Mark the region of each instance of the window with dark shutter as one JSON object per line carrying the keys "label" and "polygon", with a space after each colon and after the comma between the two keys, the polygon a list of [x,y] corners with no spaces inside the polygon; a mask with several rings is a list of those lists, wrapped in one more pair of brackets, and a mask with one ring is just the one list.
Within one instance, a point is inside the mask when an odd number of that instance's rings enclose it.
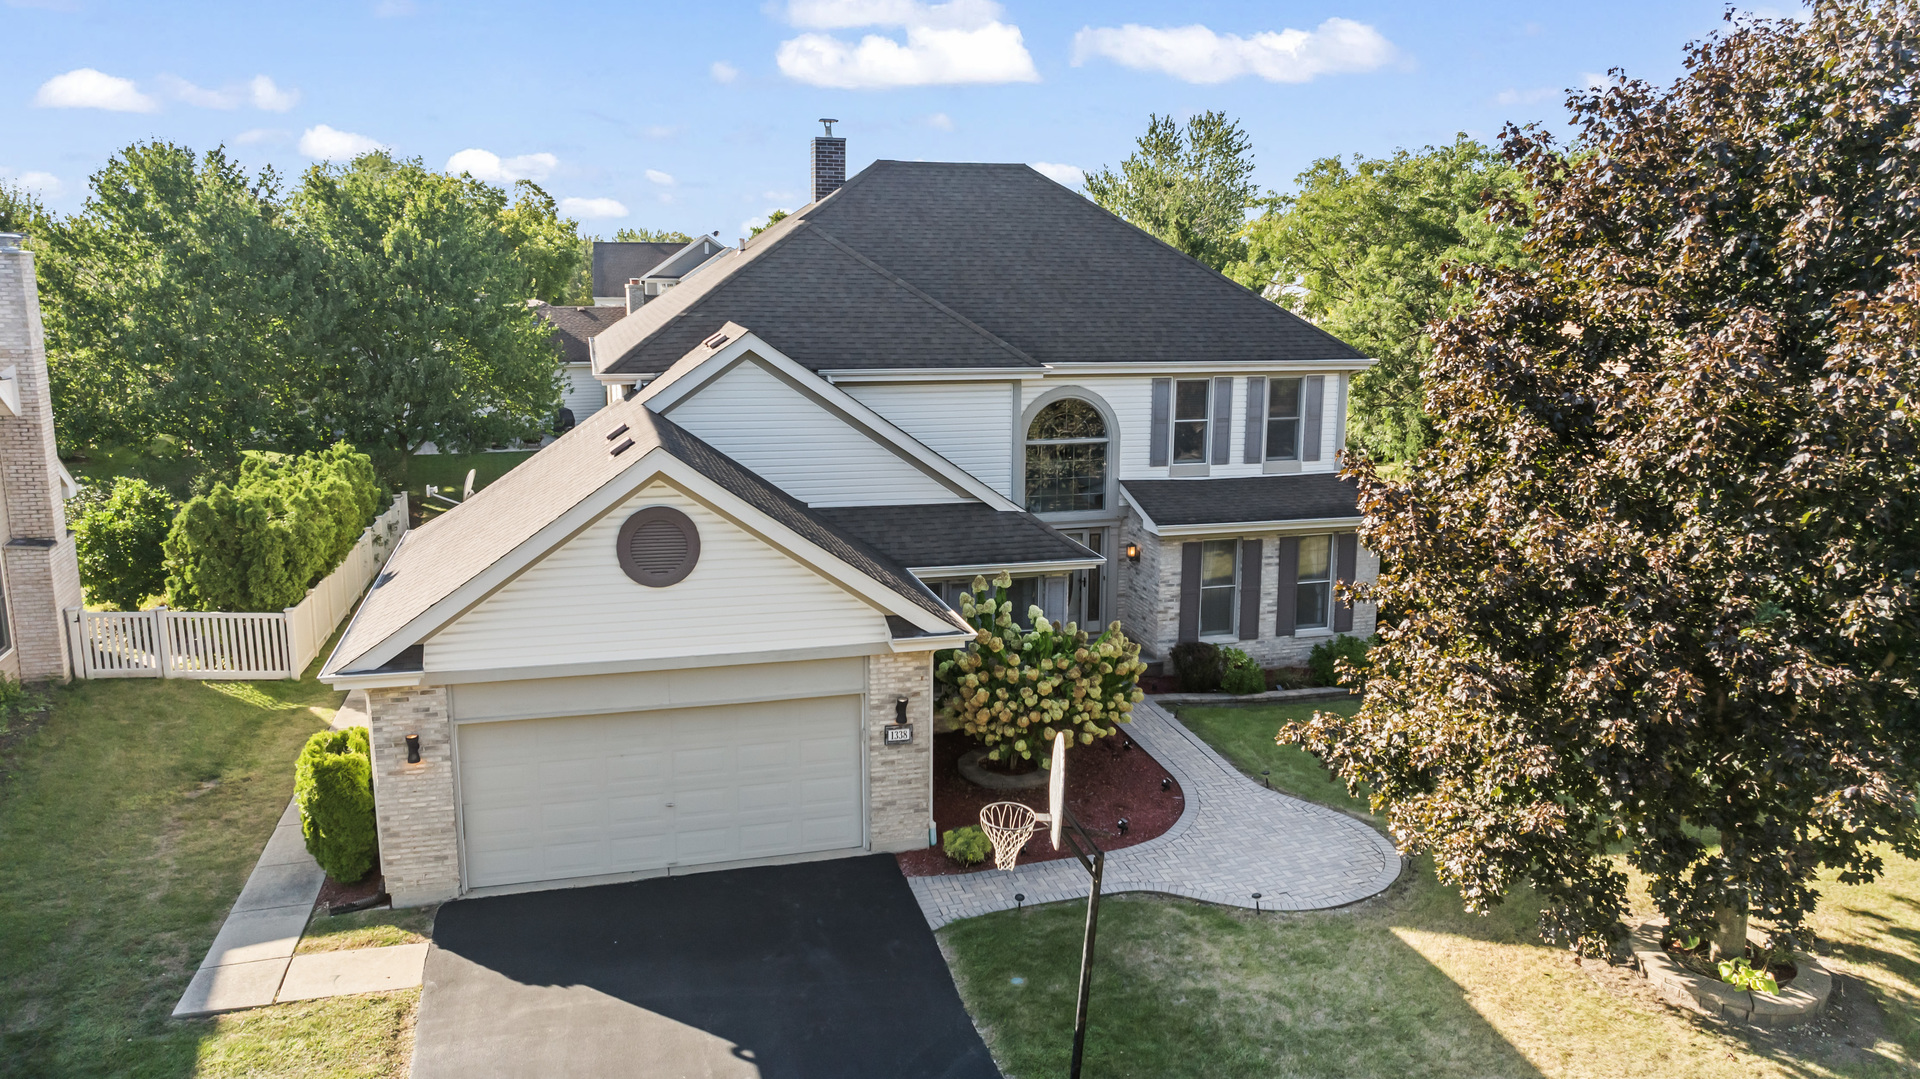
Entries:
{"label": "window with dark shutter", "polygon": [[698,530],[687,514],[670,507],[656,506],[640,510],[629,517],[622,526],[617,540],[616,553],[622,569],[632,580],[649,587],[667,587],[685,579],[698,561],[700,546]]}

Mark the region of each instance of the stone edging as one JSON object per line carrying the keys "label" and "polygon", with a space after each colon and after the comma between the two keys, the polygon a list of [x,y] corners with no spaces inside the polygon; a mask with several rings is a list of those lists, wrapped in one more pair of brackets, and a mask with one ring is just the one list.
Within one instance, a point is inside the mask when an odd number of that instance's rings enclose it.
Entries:
{"label": "stone edging", "polygon": [[987,752],[985,748],[975,748],[959,757],[957,768],[963,778],[971,784],[988,790],[1009,791],[1038,789],[1048,785],[1051,772],[1037,768],[1032,772],[1015,775],[989,772],[981,768],[979,763]]}
{"label": "stone edging", "polygon": [[1291,690],[1274,690],[1242,695],[1223,693],[1176,693],[1151,695],[1150,699],[1159,704],[1215,704],[1326,700],[1347,698],[1356,694],[1344,687],[1311,687]]}
{"label": "stone edging", "polygon": [[1832,990],[1832,975],[1816,957],[1796,952],[1793,957],[1798,973],[1778,994],[1737,989],[1729,984],[1682,969],[1663,948],[1664,927],[1649,921],[1632,929],[1631,946],[1637,967],[1664,999],[1674,1005],[1703,1014],[1757,1026],[1780,1028],[1796,1026],[1813,1020],[1825,1006]]}

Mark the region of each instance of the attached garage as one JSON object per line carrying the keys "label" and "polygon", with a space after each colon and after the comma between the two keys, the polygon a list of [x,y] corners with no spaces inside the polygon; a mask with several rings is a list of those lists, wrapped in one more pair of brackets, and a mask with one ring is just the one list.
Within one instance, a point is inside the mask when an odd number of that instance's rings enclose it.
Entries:
{"label": "attached garage", "polygon": [[734,705],[466,724],[457,726],[458,782],[468,888],[475,888],[622,874],[860,848],[865,843],[860,696],[840,696]]}

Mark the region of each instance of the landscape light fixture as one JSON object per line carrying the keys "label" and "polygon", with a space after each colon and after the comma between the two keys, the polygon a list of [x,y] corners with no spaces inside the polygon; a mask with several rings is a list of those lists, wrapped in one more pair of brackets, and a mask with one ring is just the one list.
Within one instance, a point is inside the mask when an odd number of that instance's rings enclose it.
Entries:
{"label": "landscape light fixture", "polygon": [[1023,893],[1016,892],[1015,897],[1017,906],[1016,907],[1017,912],[1022,911],[1025,897]]}
{"label": "landscape light fixture", "polygon": [[1128,818],[1122,817],[1117,822],[1118,833],[1123,836],[1127,835],[1130,829],[1130,822]]}
{"label": "landscape light fixture", "polygon": [[1263,783],[1268,789],[1272,789],[1268,778],[1270,775],[1270,769],[1263,769],[1261,773],[1263,777]]}
{"label": "landscape light fixture", "polygon": [[1260,901],[1263,893],[1256,891],[1251,896],[1254,900],[1256,904],[1256,912],[1261,912]]}
{"label": "landscape light fixture", "polygon": [[421,762],[420,747],[420,736],[416,734],[406,734],[405,741],[407,752],[407,764],[417,764]]}
{"label": "landscape light fixture", "polygon": [[1125,555],[1129,563],[1137,563],[1140,555],[1140,546],[1136,543],[1128,543],[1125,547]]}
{"label": "landscape light fixture", "polygon": [[1172,783],[1171,776],[1163,776],[1161,781],[1160,788],[1163,792],[1169,791]]}

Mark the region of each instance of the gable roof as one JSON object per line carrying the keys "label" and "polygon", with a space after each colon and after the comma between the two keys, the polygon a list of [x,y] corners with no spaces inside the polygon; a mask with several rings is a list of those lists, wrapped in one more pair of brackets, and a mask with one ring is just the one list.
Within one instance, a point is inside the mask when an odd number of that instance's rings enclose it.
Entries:
{"label": "gable roof", "polygon": [[590,339],[626,317],[628,312],[624,306],[563,306],[541,305],[534,308],[536,314],[554,325],[554,338],[561,350],[564,362],[570,364],[589,364],[591,355]]}
{"label": "gable roof", "polygon": [[[665,418],[630,400],[612,405],[450,511],[406,534],[325,665],[327,675],[385,663],[399,649],[420,642],[460,612],[436,616],[436,608],[485,577],[501,574],[510,556],[566,523],[567,515],[612,488],[621,496],[660,470],[642,464],[657,451],[684,465],[792,533],[881,586],[896,599],[894,614],[914,614],[922,626],[961,625],[957,616],[899,563],[829,524],[803,505]],[[634,444],[617,456],[608,451],[629,438]]]}
{"label": "gable roof", "polygon": [[728,320],[755,326],[796,360],[814,369],[1015,367],[1082,362],[1173,364],[1364,359],[1351,347],[1023,165],[877,161],[828,197],[803,208],[673,290],[673,306],[640,323],[630,320],[597,344],[597,370],[615,374],[655,374]]}
{"label": "gable roof", "polygon": [[1102,557],[1025,511],[996,509],[981,503],[942,503],[936,504],[813,508],[813,513],[915,571],[981,567],[1012,568],[1020,565],[1076,563],[1084,567],[1104,563]]}
{"label": "gable roof", "polygon": [[595,241],[592,245],[592,294],[596,296],[624,296],[624,286],[631,279],[645,277],[648,272],[687,246],[686,241]]}
{"label": "gable roof", "polygon": [[1357,483],[1330,472],[1245,477],[1121,480],[1122,488],[1153,529],[1185,526],[1250,524],[1332,519],[1358,519]]}

